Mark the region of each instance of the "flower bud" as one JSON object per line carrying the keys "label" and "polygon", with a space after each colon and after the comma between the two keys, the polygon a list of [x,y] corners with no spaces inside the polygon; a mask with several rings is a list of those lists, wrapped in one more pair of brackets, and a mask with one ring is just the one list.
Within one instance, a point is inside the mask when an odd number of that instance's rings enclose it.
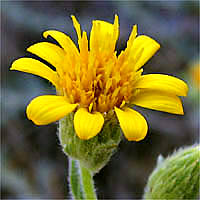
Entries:
{"label": "flower bud", "polygon": [[100,169],[106,165],[112,155],[117,149],[119,143],[121,139],[121,134],[119,124],[118,126],[117,121],[114,117],[105,120],[104,125],[100,133],[96,136],[88,140],[83,140],[79,138],[75,132],[73,122],[74,114],[72,113],[60,120],[59,129],[59,136],[60,142],[63,148],[63,152],[74,159],[79,160],[81,164],[94,173],[97,173]]}
{"label": "flower bud", "polygon": [[200,145],[182,149],[181,149],[176,152],[169,157],[162,161],[160,160],[157,164],[157,166],[153,172],[150,176],[145,190],[144,199],[197,199],[199,192],[200,168]]}

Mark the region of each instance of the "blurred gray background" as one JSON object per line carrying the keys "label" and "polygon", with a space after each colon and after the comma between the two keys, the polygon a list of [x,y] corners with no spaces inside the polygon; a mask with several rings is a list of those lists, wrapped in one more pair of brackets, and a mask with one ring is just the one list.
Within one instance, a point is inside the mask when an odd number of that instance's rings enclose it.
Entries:
{"label": "blurred gray background", "polygon": [[116,47],[118,51],[124,49],[133,24],[138,24],[139,34],[149,35],[161,44],[161,48],[156,54],[144,67],[144,73],[160,73],[169,74],[185,80],[188,84],[190,89],[188,97],[183,99],[185,115],[181,116],[138,108],[145,116],[149,125],[148,136],[141,142],[129,142],[124,139],[121,143],[118,150],[106,167],[101,170],[95,177],[96,186],[99,199],[141,199],[149,175],[155,166],[159,154],[166,156],[178,148],[199,142],[199,88],[197,76],[199,65],[199,1],[84,1],[1,1],[1,170],[1,199],[33,199],[46,198],[57,199],[70,198],[67,185],[68,165],[66,156],[62,153],[57,136],[57,123],[44,126],[36,126],[26,118],[25,110],[27,105],[32,98],[43,94],[55,94],[55,89],[46,81],[37,76],[9,70],[12,62],[16,59],[30,54],[25,51],[27,47],[39,41],[43,41],[42,32],[49,29],[56,29],[66,33],[76,42],[76,36],[70,16],[72,13],[76,16],[84,29],[89,33],[91,28],[91,20],[98,19],[113,22],[114,14],[118,14],[120,21],[120,37]]}

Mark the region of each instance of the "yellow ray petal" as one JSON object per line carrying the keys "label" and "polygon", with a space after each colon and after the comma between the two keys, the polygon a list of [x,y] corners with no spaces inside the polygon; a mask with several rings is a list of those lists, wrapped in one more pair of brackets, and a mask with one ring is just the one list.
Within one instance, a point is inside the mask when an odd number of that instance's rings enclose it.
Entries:
{"label": "yellow ray petal", "polygon": [[165,75],[159,74],[147,74],[149,75],[144,75],[140,77],[136,83],[135,82],[134,88],[145,89],[157,90],[161,91],[175,95],[182,96],[187,96],[188,88],[187,84],[183,81],[179,79],[172,76]]}
{"label": "yellow ray petal", "polygon": [[45,31],[43,34],[44,37],[47,38],[49,36],[53,37],[62,47],[67,53],[74,54],[76,56],[80,55],[79,54],[78,49],[77,50],[76,46],[69,36],[68,36],[65,34],[59,31],[53,30],[48,30],[50,31]]}
{"label": "yellow ray petal", "polygon": [[116,107],[115,106],[115,111],[120,124],[120,126],[126,138],[130,141],[138,141],[142,140],[146,136],[148,128],[148,127],[147,123],[145,119],[141,114],[134,110],[126,107],[124,111]]}
{"label": "yellow ray petal", "polygon": [[132,31],[127,42],[127,46],[126,49],[119,54],[118,59],[119,66],[121,66],[128,61],[128,58],[132,58],[130,62],[131,62],[131,65],[133,65],[133,56],[131,50],[133,43],[133,42],[135,39],[137,35],[137,25],[135,25],[132,27]]}
{"label": "yellow ray petal", "polygon": [[125,53],[128,54],[129,54],[132,47],[134,41],[137,35],[137,25],[135,25],[132,27],[132,31],[129,37],[129,40],[127,42],[127,48],[125,49]]}
{"label": "yellow ray petal", "polygon": [[74,15],[71,15],[72,21],[73,21],[73,25],[76,31],[78,38],[79,41],[81,38],[81,29],[80,24]]}
{"label": "yellow ray petal", "polygon": [[51,95],[43,95],[45,96],[40,96],[33,99],[27,107],[27,109],[26,111],[28,119],[32,120],[36,125],[45,125],[58,120],[62,118],[74,110],[77,106],[77,104],[71,104],[66,101],[65,97],[61,96]]}
{"label": "yellow ray petal", "polygon": [[33,74],[44,78],[48,80],[54,84],[57,88],[58,80],[59,79],[57,73],[41,62],[37,60],[30,58],[24,58],[26,57],[15,60],[12,64],[12,65],[10,69],[12,70],[16,70],[24,72]]}
{"label": "yellow ray petal", "polygon": [[183,115],[183,109],[181,101],[177,96],[168,93],[152,90],[143,90],[141,89],[133,98],[132,103],[139,106],[155,110],[162,111],[170,113]]}
{"label": "yellow ray petal", "polygon": [[84,64],[85,62],[87,66],[88,62],[88,55],[89,57],[88,44],[87,34],[84,30],[82,37],[79,41],[79,46],[81,59],[83,60],[81,60]]}
{"label": "yellow ray petal", "polygon": [[143,51],[140,57],[136,62],[134,69],[137,70],[145,64],[156,52],[160,47],[160,46],[156,41],[149,37],[144,35],[139,35],[141,36],[136,37],[132,45],[131,52],[133,55],[133,56],[135,55],[143,49]]}
{"label": "yellow ray petal", "polygon": [[119,19],[118,15],[115,14],[114,25],[113,24],[114,27],[113,36],[114,42],[114,46],[117,40],[118,40],[119,34]]}
{"label": "yellow ray petal", "polygon": [[114,52],[115,47],[117,39],[118,39],[119,31],[119,26],[118,17],[119,16],[115,15],[115,19],[114,24],[109,23],[104,21],[98,20],[94,20],[93,23],[90,36],[90,50],[98,54],[104,53],[102,57],[107,56]]}
{"label": "yellow ray petal", "polygon": [[82,60],[81,61],[87,64],[88,62],[88,44],[87,33],[84,31],[81,37],[81,28],[80,24],[76,18],[74,18],[76,17],[72,15],[71,17],[72,17],[73,24],[77,34],[78,38],[78,42],[80,51],[80,55]]}
{"label": "yellow ray petal", "polygon": [[94,113],[93,114],[88,112],[86,108],[79,108],[74,117],[74,127],[77,134],[80,139],[87,140],[95,136],[100,132],[102,127],[104,123],[104,118],[101,113],[98,112]]}
{"label": "yellow ray petal", "polygon": [[64,59],[64,57],[65,53],[63,49],[62,49],[58,46],[54,44],[47,42],[39,42],[41,43],[37,43],[29,47],[27,50],[28,51],[40,57],[48,62],[54,66],[59,72],[59,68],[62,68],[62,62]]}

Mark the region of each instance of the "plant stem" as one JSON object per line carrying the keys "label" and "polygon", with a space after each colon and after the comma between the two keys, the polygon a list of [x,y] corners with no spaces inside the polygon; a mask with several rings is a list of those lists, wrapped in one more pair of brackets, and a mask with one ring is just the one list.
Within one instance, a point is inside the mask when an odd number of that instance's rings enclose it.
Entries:
{"label": "plant stem", "polygon": [[83,187],[84,195],[85,199],[90,200],[88,199],[97,200],[97,197],[95,191],[93,179],[93,175],[89,170],[79,163],[81,176],[82,186]]}
{"label": "plant stem", "polygon": [[93,179],[93,174],[86,168],[79,163],[79,161],[75,160],[74,160],[69,157],[69,177],[70,189],[73,199],[80,200],[97,200],[97,197],[95,191]]}
{"label": "plant stem", "polygon": [[74,160],[69,157],[68,156],[69,160],[69,180],[71,193],[73,197],[73,199],[78,199],[76,200],[83,199],[83,194],[81,182],[80,178],[79,165],[78,161]]}

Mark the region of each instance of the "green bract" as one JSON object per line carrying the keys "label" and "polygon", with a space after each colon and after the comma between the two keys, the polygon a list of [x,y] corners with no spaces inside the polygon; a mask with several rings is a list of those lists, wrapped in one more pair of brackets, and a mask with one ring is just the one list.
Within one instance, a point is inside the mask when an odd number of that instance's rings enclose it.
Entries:
{"label": "green bract", "polygon": [[88,140],[81,140],[76,134],[74,129],[73,120],[74,114],[72,113],[67,116],[64,119],[60,120],[59,131],[59,137],[63,150],[66,154],[74,159],[79,160],[81,164],[87,168],[94,173],[98,172],[100,169],[106,165],[112,155],[117,149],[119,143],[121,139],[121,135],[120,128],[115,118],[106,120],[100,134]]}

